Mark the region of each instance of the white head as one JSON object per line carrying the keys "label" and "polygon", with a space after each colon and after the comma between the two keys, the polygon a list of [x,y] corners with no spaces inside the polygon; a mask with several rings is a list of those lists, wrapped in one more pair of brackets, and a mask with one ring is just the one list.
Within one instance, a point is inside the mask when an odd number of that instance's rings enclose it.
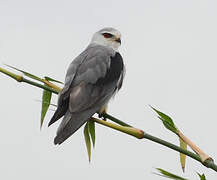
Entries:
{"label": "white head", "polygon": [[121,35],[119,31],[113,28],[109,28],[111,27],[108,28],[104,28],[101,30],[95,33],[92,38],[91,43],[95,43],[101,45],[109,47],[111,47],[113,50],[118,51],[118,49],[121,44]]}

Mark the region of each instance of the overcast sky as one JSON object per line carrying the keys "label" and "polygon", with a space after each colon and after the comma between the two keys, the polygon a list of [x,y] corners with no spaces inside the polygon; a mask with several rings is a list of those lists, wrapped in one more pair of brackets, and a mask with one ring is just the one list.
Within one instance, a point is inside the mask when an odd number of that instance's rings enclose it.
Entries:
{"label": "overcast sky", "polygon": [[[109,113],[149,133],[174,143],[178,144],[178,138],[164,128],[154,112],[149,108],[149,104],[166,113],[172,117],[177,125],[184,133],[213,158],[217,160],[217,152],[216,133],[217,119],[216,115],[217,105],[217,0],[184,0],[180,1],[174,0],[117,1],[113,0],[69,1],[41,0],[33,1],[21,0],[17,1],[5,0],[0,0],[0,57],[1,67],[5,67],[3,62],[43,77],[46,75],[63,81],[69,64],[89,43],[93,33],[104,27],[116,27],[122,34],[122,46],[120,50],[125,62],[127,71],[122,89],[110,104]],[[0,178],[5,180],[14,179],[32,180],[45,179],[102,179],[106,180],[115,179],[152,179],[159,180],[164,179],[153,174],[156,166],[192,179],[198,179],[196,172],[205,173],[208,179],[215,179],[217,175],[214,171],[207,169],[194,160],[187,158],[186,173],[182,173],[179,161],[179,153],[147,140],[139,140],[100,125],[96,126],[96,147],[93,153],[92,161],[89,165],[83,134],[83,127],[70,138],[60,146],[54,146],[53,143],[58,123],[47,129],[47,124],[54,111],[49,111],[46,117],[44,127],[39,131],[41,103],[36,101],[41,99],[42,90],[35,88],[23,83],[19,84],[0,73],[1,90],[0,99],[1,122],[0,129],[0,160]],[[56,103],[56,95],[51,102]]]}

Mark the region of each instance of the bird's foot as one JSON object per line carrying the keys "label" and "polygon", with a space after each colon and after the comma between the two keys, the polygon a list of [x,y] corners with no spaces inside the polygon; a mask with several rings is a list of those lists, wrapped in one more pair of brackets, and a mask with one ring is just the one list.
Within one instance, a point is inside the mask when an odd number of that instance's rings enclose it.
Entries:
{"label": "bird's foot", "polygon": [[98,117],[105,121],[107,121],[107,118],[104,117],[104,115],[106,112],[106,110],[102,111],[104,112],[99,112],[98,115]]}
{"label": "bird's foot", "polygon": [[98,117],[101,118],[101,119],[106,121],[108,119],[104,117],[104,114],[108,113],[107,112],[107,105],[103,105],[105,106],[102,106],[98,113]]}

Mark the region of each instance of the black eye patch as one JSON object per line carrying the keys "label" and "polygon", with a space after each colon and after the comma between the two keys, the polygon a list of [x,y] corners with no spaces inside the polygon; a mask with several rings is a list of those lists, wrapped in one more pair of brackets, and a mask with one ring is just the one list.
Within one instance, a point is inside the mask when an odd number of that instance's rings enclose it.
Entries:
{"label": "black eye patch", "polygon": [[109,33],[104,33],[102,34],[105,38],[109,38],[113,37],[113,35]]}

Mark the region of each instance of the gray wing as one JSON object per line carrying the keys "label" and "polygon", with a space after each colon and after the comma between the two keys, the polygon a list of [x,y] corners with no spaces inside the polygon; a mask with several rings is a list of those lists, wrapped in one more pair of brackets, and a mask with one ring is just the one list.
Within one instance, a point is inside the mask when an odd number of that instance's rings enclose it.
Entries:
{"label": "gray wing", "polygon": [[[49,124],[51,124],[57,120],[61,116],[65,115],[58,129],[56,137],[54,141],[55,144],[60,144],[64,141],[70,136],[82,125],[109,100],[117,88],[117,83],[120,78],[121,73],[115,73],[111,71],[111,60],[114,56],[114,52],[101,46],[96,46],[94,47],[90,47],[87,51],[86,56],[84,56],[78,62],[69,67],[66,77],[66,83],[62,91],[59,96],[58,107],[54,115]],[[121,60],[122,63],[122,57]]]}
{"label": "gray wing", "polygon": [[49,126],[58,120],[63,116],[65,115],[68,108],[69,101],[69,97],[72,89],[76,86],[82,81],[84,80],[88,83],[89,82],[95,83],[98,78],[105,76],[107,69],[110,65],[110,58],[113,54],[111,53],[113,53],[110,49],[106,49],[101,46],[89,46],[89,47],[76,58],[75,58],[69,66],[69,67],[66,74],[65,83],[63,88],[58,97],[58,106],[56,111],[55,112],[48,125]]}
{"label": "gray wing", "polygon": [[64,86],[60,93],[59,92],[58,99],[58,106],[56,111],[55,112],[48,125],[49,126],[58,120],[63,116],[64,116],[68,108],[69,100],[70,90],[69,90],[72,84],[72,80],[73,81],[79,67],[86,58],[88,54],[88,49],[85,50],[85,51],[81,53],[78,57],[73,60],[69,66],[69,67],[66,74]]}

